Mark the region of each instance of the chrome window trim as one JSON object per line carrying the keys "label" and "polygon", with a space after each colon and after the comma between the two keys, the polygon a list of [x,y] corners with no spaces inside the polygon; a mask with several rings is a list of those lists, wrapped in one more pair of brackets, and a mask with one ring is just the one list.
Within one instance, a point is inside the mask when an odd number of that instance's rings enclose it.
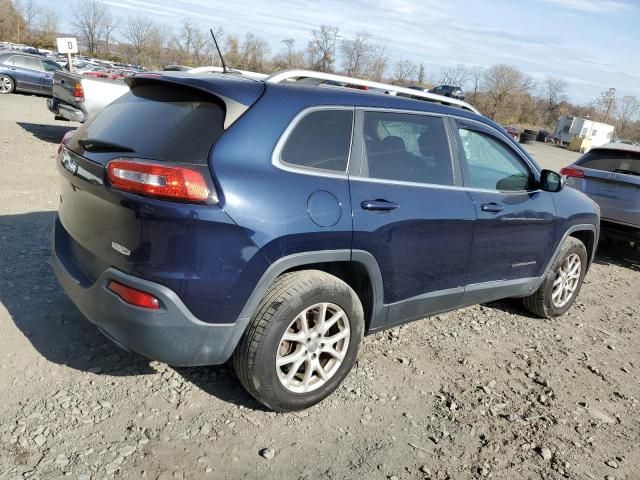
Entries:
{"label": "chrome window trim", "polygon": [[[366,181],[376,183],[417,187],[455,190],[473,192],[512,194],[533,194],[542,192],[541,189],[532,190],[504,191],[452,185],[431,184],[427,183],[377,179],[358,175],[348,174],[352,161],[355,133],[355,115],[357,110],[365,111],[379,111],[397,113],[423,115],[471,122],[502,135],[507,136],[496,128],[479,121],[465,117],[447,113],[429,112],[416,110],[395,108],[339,105],[319,105],[305,108],[298,113],[289,124],[279,138],[272,154],[271,161],[272,165],[281,170],[293,173],[346,180],[351,179],[358,181]],[[345,173],[332,172],[312,167],[295,166],[282,161],[281,156],[283,148],[291,133],[297,125],[307,114],[317,111],[326,110],[345,110],[353,112],[350,144]],[[530,166],[534,172],[540,173],[537,167],[531,163],[529,159],[517,151],[518,155]]]}
{"label": "chrome window trim", "polygon": [[514,194],[532,194],[542,192],[542,190],[532,190],[504,191],[460,186],[452,185],[431,184],[427,183],[403,181],[379,179],[367,177],[363,177],[358,175],[351,175],[348,180],[361,181],[366,181],[374,183],[378,183],[396,185],[402,185],[416,187],[433,188],[440,189],[457,190],[471,192],[498,193],[507,195]]}
{"label": "chrome window trim", "polygon": [[[278,169],[289,172],[314,176],[343,179],[347,180],[351,159],[354,136],[355,122],[355,107],[351,106],[327,105],[317,105],[319,106],[308,107],[299,112],[293,119],[281,135],[277,142],[272,154],[271,163]],[[299,166],[285,162],[281,157],[282,151],[293,130],[297,127],[301,120],[311,113],[318,111],[335,111],[350,111],[352,114],[351,133],[346,166],[344,171],[340,172],[329,171],[313,167]]]}

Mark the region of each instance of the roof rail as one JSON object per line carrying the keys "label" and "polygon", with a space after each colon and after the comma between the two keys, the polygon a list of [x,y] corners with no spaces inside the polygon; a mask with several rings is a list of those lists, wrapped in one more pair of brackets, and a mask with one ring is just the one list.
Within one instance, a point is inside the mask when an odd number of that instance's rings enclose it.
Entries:
{"label": "roof rail", "polygon": [[268,83],[281,83],[287,81],[294,81],[302,79],[309,79],[318,80],[311,85],[319,85],[325,82],[334,82],[345,83],[351,86],[358,86],[382,90],[391,95],[397,95],[457,107],[480,114],[476,108],[465,102],[452,98],[399,86],[361,79],[328,73],[305,70],[287,70],[275,73],[263,80]]}
{"label": "roof rail", "polygon": [[[226,73],[222,67],[208,66],[201,67],[194,67],[186,71],[191,74],[212,73]],[[265,80],[268,76],[268,75],[256,72],[243,70],[233,69],[231,68],[226,70],[229,73],[237,73],[255,80]]]}

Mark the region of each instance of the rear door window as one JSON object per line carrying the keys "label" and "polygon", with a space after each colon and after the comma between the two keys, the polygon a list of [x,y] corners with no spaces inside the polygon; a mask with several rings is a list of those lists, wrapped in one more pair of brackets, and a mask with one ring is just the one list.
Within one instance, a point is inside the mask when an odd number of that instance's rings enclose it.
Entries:
{"label": "rear door window", "polygon": [[329,109],[313,111],[304,116],[296,125],[286,141],[280,155],[280,160],[286,164],[301,167],[344,173],[347,169],[351,141],[353,121],[353,109]]}
{"label": "rear door window", "polygon": [[126,155],[161,161],[200,164],[207,164],[209,152],[215,141],[224,131],[225,110],[223,104],[215,97],[190,88],[162,85],[140,85],[103,109],[99,114],[78,130],[75,139],[93,139],[126,147],[132,151]]}
{"label": "rear door window", "polygon": [[392,112],[364,112],[364,123],[365,153],[361,176],[377,179],[441,185],[454,185],[452,161],[447,134],[442,117]]}
{"label": "rear door window", "polygon": [[38,61],[33,58],[20,55],[16,55],[12,57],[12,62],[14,66],[21,68],[32,70],[40,70],[41,68]]}
{"label": "rear door window", "polygon": [[640,175],[640,153],[632,152],[609,150],[592,150],[576,163],[582,167],[609,172],[633,175]]}

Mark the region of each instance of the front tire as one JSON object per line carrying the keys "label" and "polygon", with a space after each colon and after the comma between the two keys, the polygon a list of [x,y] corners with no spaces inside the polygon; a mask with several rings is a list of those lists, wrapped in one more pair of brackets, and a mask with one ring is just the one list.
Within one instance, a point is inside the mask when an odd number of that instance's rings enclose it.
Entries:
{"label": "front tire", "polygon": [[354,365],[362,343],[364,327],[364,318],[362,306],[355,292],[345,283],[336,277],[321,271],[309,270],[287,273],[278,278],[266,293],[234,353],[233,360],[234,368],[240,381],[252,396],[268,407],[276,411],[292,411],[304,409],[318,403],[328,396],[338,387]]}
{"label": "front tire", "polygon": [[8,94],[12,93],[15,89],[15,83],[11,77],[4,75],[0,75],[0,94]]}
{"label": "front tire", "polygon": [[588,255],[584,244],[579,240],[573,237],[567,237],[563,244],[559,255],[537,291],[532,295],[523,299],[525,308],[531,312],[543,318],[550,318],[562,315],[571,307],[578,295],[581,288],[588,263]]}

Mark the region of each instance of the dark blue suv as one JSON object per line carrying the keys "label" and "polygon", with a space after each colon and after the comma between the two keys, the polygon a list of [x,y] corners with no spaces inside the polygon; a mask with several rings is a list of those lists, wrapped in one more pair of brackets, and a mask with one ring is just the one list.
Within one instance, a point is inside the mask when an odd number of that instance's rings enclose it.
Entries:
{"label": "dark blue suv", "polygon": [[303,409],[322,400],[338,387],[355,363],[364,335],[449,310],[508,297],[523,297],[526,308],[545,318],[563,314],[575,300],[598,241],[599,217],[598,207],[582,193],[566,187],[560,174],[542,169],[496,124],[466,109],[445,105],[447,98],[419,99],[298,81],[252,80],[236,74],[194,74],[168,72],[127,78],[131,90],[82,127],[61,148],[58,162],[63,181],[60,206],[54,229],[53,265],[59,281],[81,312],[114,342],[131,351],[177,366],[222,364],[231,358],[240,381],[254,397],[276,411]]}

